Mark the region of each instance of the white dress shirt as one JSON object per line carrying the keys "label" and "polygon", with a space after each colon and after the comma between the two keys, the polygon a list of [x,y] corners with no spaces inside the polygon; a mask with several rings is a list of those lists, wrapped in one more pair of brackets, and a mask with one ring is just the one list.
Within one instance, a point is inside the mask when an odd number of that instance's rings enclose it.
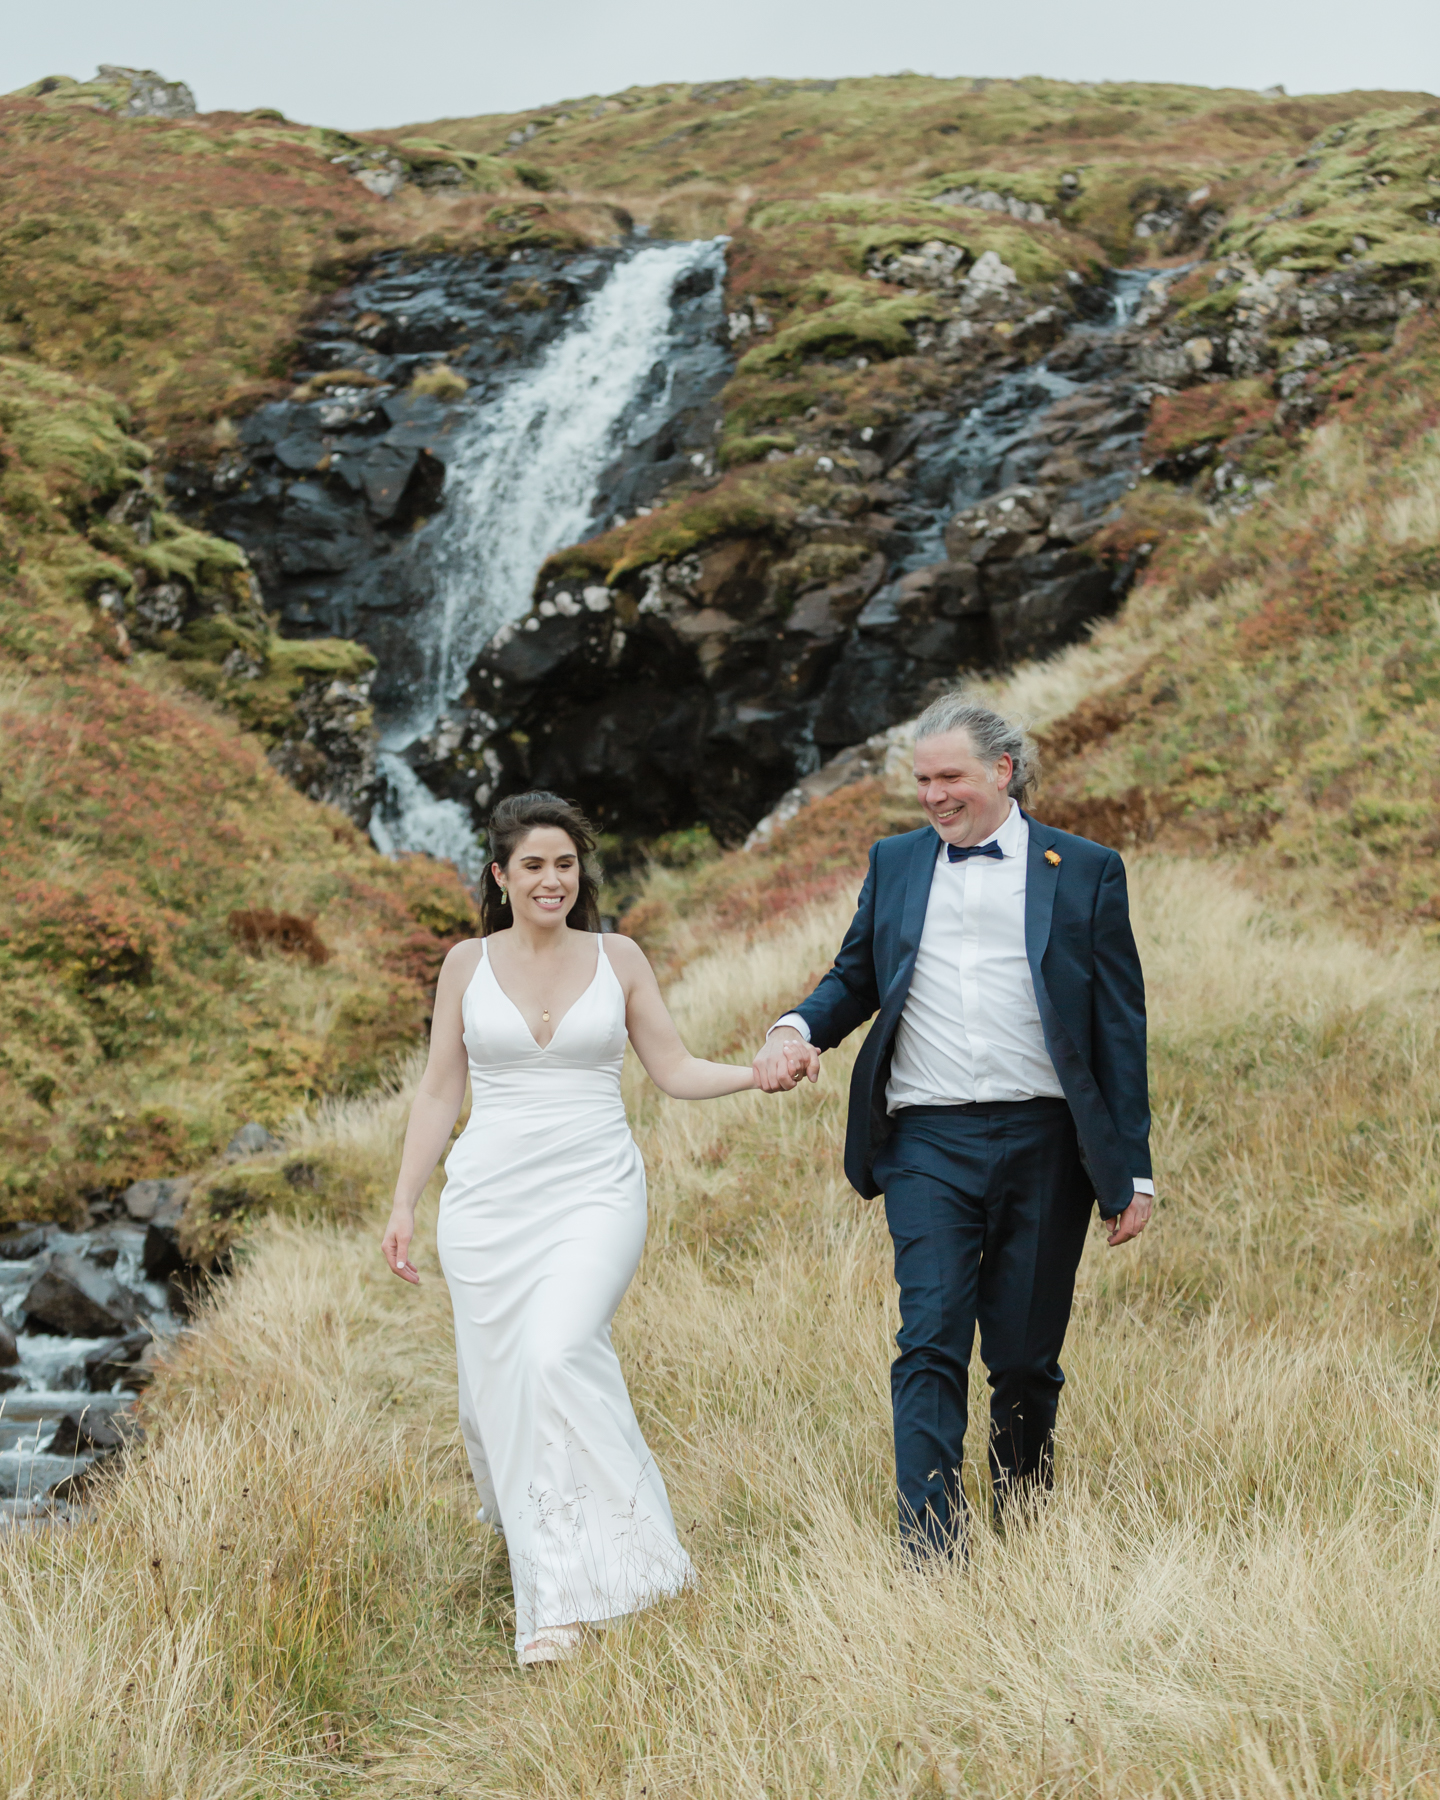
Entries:
{"label": "white dress shirt", "polygon": [[[885,1103],[890,1114],[911,1106],[1020,1101],[1064,1094],[1045,1044],[1026,949],[1024,928],[1029,825],[1014,800],[1006,820],[982,843],[998,843],[1001,857],[977,855],[951,863],[943,840],[938,845],[932,885],[909,991],[897,1027]],[[810,1031],[802,1015],[791,1013],[776,1023],[793,1026],[809,1042]],[[1153,1181],[1136,1177],[1135,1192],[1153,1193]]]}

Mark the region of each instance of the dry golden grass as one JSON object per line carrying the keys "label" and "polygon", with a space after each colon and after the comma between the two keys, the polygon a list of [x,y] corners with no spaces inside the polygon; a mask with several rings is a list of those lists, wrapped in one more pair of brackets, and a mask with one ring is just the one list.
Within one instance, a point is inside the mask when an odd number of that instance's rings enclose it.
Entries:
{"label": "dry golden grass", "polygon": [[[1083,1263],[1062,1408],[1059,1489],[1046,1516],[1004,1541],[979,1532],[971,1567],[916,1576],[896,1555],[886,1376],[896,1318],[882,1213],[849,1193],[837,1168],[846,1056],[831,1055],[819,1089],[684,1108],[627,1083],[653,1189],[652,1241],[615,1333],[638,1409],[703,1578],[697,1591],[597,1637],[581,1663],[522,1677],[507,1656],[508,1580],[496,1539],[478,1535],[455,1434],[449,1304],[430,1253],[418,1295],[388,1278],[367,1230],[271,1223],[153,1401],[151,1447],[92,1524],[0,1544],[0,1774],[11,1793],[204,1799],[228,1794],[739,1796],[1440,1794],[1440,1417],[1434,1348],[1440,978],[1416,946],[1380,953],[1319,924],[1271,914],[1218,867],[1150,858],[1133,867],[1135,911],[1153,1001],[1160,1212],[1140,1245],[1112,1254],[1096,1233]],[[725,1055],[750,1039],[833,942],[845,909],[831,904],[756,944],[725,943],[692,964],[671,997],[691,1041]],[[405,1104],[396,1094],[332,1107],[296,1136],[373,1162],[377,1197],[393,1170]]]}

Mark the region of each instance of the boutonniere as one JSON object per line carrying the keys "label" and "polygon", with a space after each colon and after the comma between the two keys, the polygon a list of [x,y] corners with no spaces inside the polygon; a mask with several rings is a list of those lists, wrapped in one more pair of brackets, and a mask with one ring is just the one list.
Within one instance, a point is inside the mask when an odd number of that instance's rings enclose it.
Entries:
{"label": "boutonniere", "polygon": [[1062,860],[1059,854],[1051,848],[1044,852],[1044,860],[1053,867],[1058,867]]}

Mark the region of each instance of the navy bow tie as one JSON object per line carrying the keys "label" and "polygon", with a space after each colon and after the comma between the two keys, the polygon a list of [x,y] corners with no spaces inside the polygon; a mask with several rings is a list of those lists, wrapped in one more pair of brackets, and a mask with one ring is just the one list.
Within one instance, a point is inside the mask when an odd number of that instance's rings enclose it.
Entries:
{"label": "navy bow tie", "polygon": [[947,858],[952,863],[959,862],[975,856],[984,856],[1002,859],[1004,854],[997,840],[980,845],[968,846],[947,845]]}

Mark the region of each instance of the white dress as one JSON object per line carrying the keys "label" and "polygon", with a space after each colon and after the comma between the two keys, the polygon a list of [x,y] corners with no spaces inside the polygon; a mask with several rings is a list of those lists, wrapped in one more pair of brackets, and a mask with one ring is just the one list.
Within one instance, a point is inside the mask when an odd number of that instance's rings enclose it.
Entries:
{"label": "white dress", "polygon": [[590,986],[559,1021],[550,1044],[542,1049],[495,977],[486,947],[461,1004],[473,1095],[470,1119],[447,1159],[436,1241],[454,1309],[461,1427],[485,1518],[503,1530],[512,1567],[518,1650],[542,1627],[613,1618],[680,1590],[694,1574],[677,1536],[664,1485],[640,1431],[610,1338],[611,1320],[638,1266],[647,1226],[646,1172],[625,1116],[620,1083],[626,1032],[624,992],[597,935],[597,965]]}

